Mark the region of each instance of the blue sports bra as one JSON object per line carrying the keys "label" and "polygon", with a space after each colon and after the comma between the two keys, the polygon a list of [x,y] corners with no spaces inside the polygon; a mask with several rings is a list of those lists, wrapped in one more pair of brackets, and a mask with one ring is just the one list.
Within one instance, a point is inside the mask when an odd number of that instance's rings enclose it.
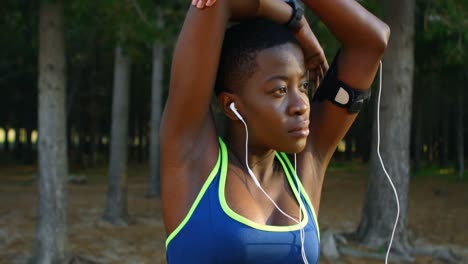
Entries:
{"label": "blue sports bra", "polygon": [[[275,226],[258,224],[238,214],[229,208],[225,198],[225,188],[228,160],[227,150],[223,141],[219,138],[220,146],[217,162],[201,189],[188,213],[180,224],[166,239],[166,256],[168,264],[193,263],[201,264],[218,263],[226,264],[230,263],[237,264],[244,263],[248,264],[297,263],[303,263],[301,252],[300,228],[305,226],[305,251],[309,263],[318,263],[319,257],[319,242],[320,236],[314,209],[302,185],[295,174],[292,166],[286,154],[277,152],[276,157],[281,164],[296,199],[302,203],[304,216],[301,223],[288,226]],[[300,200],[296,187],[295,182],[299,183],[300,189]],[[298,181],[293,181],[293,177]]]}

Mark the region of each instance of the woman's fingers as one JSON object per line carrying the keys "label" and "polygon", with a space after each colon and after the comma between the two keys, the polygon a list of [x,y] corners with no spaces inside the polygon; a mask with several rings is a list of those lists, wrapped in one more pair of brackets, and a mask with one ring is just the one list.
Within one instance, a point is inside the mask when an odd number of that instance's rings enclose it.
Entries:
{"label": "woman's fingers", "polygon": [[204,7],[207,0],[192,0],[192,5],[196,6],[197,8],[202,9]]}
{"label": "woman's fingers", "polygon": [[306,67],[309,73],[309,81],[311,85],[312,91],[314,94],[325,75],[328,70],[328,63],[324,55],[325,54],[317,54],[317,55],[309,57],[306,61]]}
{"label": "woman's fingers", "polygon": [[208,0],[206,5],[209,7],[213,6],[215,4],[217,0]]}
{"label": "woman's fingers", "polygon": [[192,5],[193,5],[200,9],[204,8],[206,5],[206,7],[210,7],[214,5],[215,4],[217,0],[192,0]]}
{"label": "woman's fingers", "polygon": [[315,94],[316,91],[320,82],[318,76],[318,71],[316,70],[309,70],[309,82],[311,89],[312,94]]}
{"label": "woman's fingers", "polygon": [[203,0],[199,0],[197,4],[197,8],[203,8],[205,6],[205,2],[207,1]]}

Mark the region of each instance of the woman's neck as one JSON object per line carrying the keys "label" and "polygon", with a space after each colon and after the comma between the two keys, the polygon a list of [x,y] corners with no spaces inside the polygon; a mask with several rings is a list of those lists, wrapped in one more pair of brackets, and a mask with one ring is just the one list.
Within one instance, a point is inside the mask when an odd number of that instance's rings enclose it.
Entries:
{"label": "woman's neck", "polygon": [[[265,183],[269,182],[274,175],[276,170],[275,159],[276,151],[272,149],[268,149],[256,146],[249,140],[248,151],[247,155],[249,167],[257,178],[260,183]],[[234,164],[238,164],[241,169],[248,175],[248,172],[246,164],[245,151],[245,130],[241,133],[232,133],[228,134],[226,141],[229,150],[231,155],[231,160]]]}

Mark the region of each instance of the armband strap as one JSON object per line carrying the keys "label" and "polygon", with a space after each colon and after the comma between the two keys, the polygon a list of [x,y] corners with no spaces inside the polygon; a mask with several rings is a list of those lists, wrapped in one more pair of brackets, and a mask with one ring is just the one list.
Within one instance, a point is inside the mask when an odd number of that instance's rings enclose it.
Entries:
{"label": "armband strap", "polygon": [[322,101],[326,99],[330,101],[336,105],[340,107],[345,108],[351,113],[355,113],[359,112],[362,108],[364,101],[370,98],[371,94],[371,89],[363,90],[358,90],[351,87],[337,78],[338,72],[337,61],[339,50],[324,78],[321,82],[314,96],[312,101]]}

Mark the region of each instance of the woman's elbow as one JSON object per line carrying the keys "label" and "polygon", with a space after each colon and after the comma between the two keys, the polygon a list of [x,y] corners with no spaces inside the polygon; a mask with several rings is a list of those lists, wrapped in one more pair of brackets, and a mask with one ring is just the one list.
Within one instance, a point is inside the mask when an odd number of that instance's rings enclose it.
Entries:
{"label": "woman's elbow", "polygon": [[380,22],[378,26],[375,30],[375,36],[374,45],[376,52],[377,52],[383,55],[388,45],[388,43],[390,36],[391,31],[389,26],[383,22]]}
{"label": "woman's elbow", "polygon": [[376,56],[380,58],[382,57],[388,45],[390,34],[390,30],[389,26],[380,20],[377,19],[362,26],[361,31],[357,34],[348,34],[349,38],[342,41],[342,45],[349,50],[353,50],[359,53],[363,53],[369,56]]}

